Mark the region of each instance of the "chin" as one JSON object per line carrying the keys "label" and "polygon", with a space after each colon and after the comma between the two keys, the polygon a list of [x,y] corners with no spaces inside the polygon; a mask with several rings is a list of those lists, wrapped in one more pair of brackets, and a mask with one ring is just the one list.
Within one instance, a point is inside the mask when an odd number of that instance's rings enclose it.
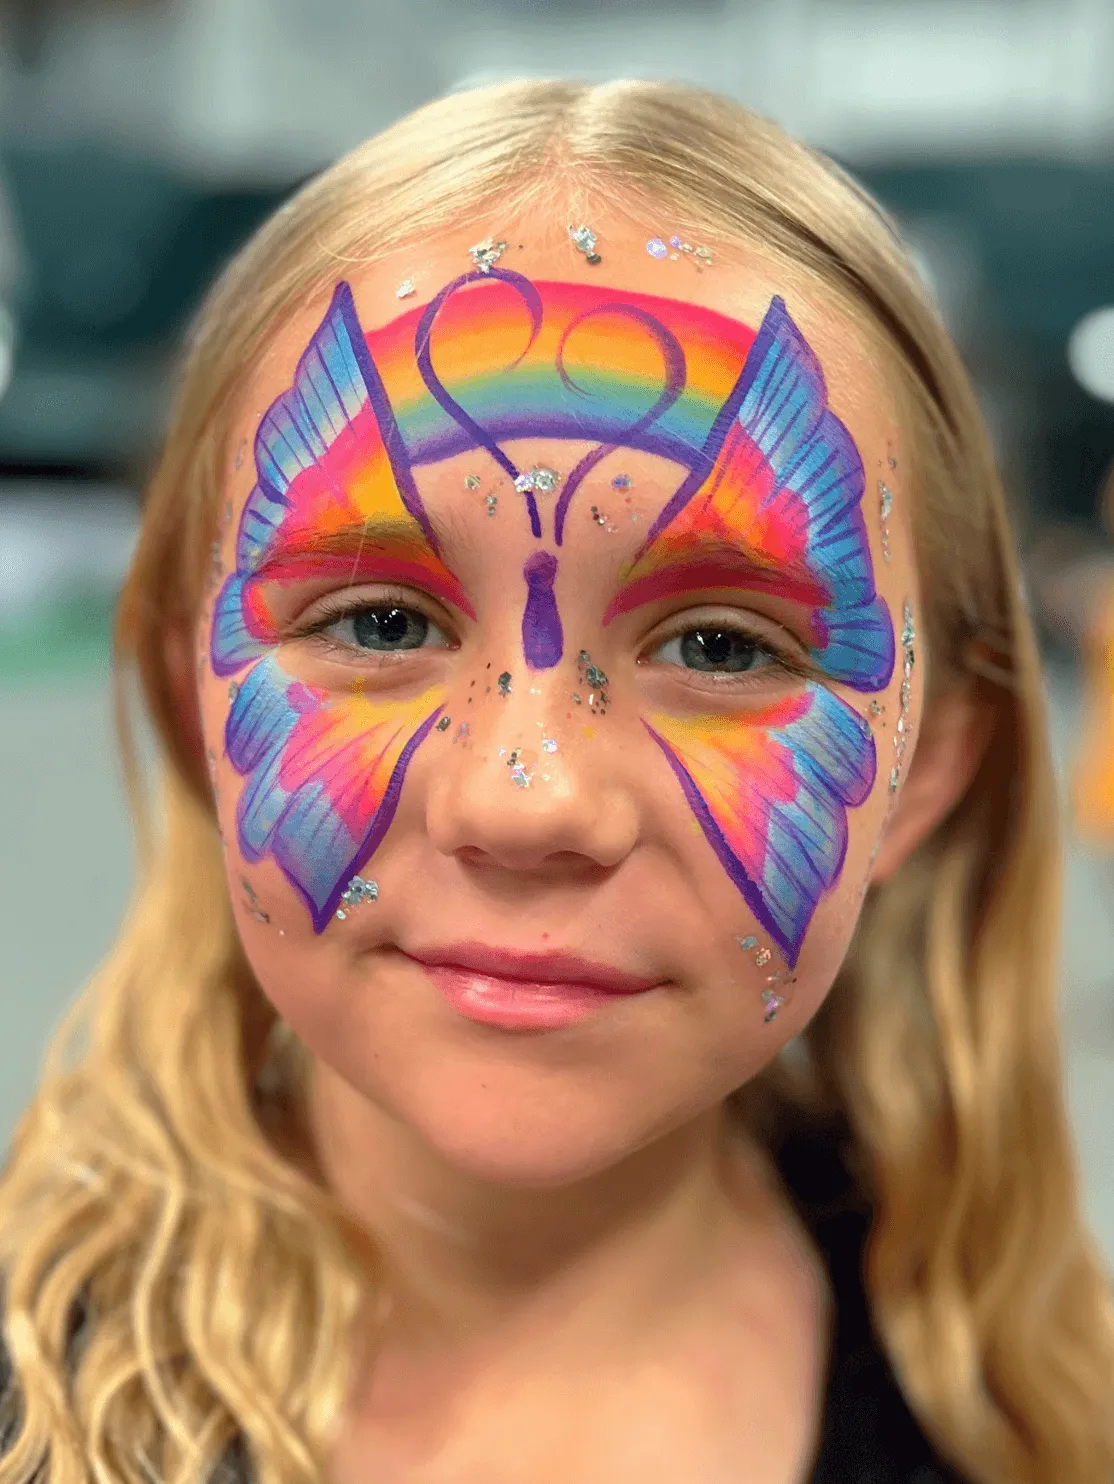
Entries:
{"label": "chin", "polygon": [[607,1171],[684,1120],[673,1110],[651,1108],[642,1089],[628,1088],[626,1097],[614,1086],[585,1087],[583,1078],[572,1088],[556,1079],[534,1080],[529,1088],[517,1087],[504,1071],[474,1080],[443,1075],[435,1087],[398,1089],[387,1110],[435,1159],[468,1178],[505,1187],[542,1190],[568,1186]]}

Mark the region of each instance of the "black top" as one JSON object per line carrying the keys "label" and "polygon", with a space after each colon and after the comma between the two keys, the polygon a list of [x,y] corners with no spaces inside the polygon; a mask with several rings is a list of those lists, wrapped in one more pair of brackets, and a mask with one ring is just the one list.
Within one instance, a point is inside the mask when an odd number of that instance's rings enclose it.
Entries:
{"label": "black top", "polygon": [[[845,1156],[846,1134],[817,1139],[816,1135],[786,1140],[776,1159],[788,1193],[827,1264],[834,1301],[832,1346],[829,1362],[821,1440],[817,1462],[808,1484],[968,1484],[939,1458],[910,1411],[875,1335],[861,1275],[871,1209],[849,1172]],[[0,1455],[16,1429],[18,1403],[4,1349],[0,1342]],[[254,1484],[247,1448],[237,1442],[229,1450],[212,1476],[211,1484]],[[79,1314],[73,1328],[75,1342],[82,1324]]]}
{"label": "black top", "polygon": [[785,1187],[827,1266],[833,1298],[833,1327],[820,1447],[810,1484],[968,1484],[939,1457],[911,1413],[875,1333],[863,1282],[863,1262],[871,1221],[871,1207],[848,1168],[849,1135],[844,1131],[818,1139],[815,1135],[787,1140],[775,1156]]}

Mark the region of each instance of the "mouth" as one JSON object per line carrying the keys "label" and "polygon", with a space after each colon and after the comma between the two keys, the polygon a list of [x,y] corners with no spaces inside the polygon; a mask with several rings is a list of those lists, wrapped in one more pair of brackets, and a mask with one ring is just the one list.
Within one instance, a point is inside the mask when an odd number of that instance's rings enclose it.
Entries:
{"label": "mouth", "polygon": [[652,991],[665,981],[651,979],[562,952],[532,953],[474,943],[462,943],[408,953],[408,957],[420,964],[454,1009],[466,1018],[507,1030],[556,1029],[578,1022],[612,1002]]}

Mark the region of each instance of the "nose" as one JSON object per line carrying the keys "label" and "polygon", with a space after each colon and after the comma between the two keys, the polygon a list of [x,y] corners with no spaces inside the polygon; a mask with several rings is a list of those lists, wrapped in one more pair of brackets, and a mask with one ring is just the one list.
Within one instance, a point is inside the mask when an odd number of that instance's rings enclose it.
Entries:
{"label": "nose", "polygon": [[469,735],[461,742],[446,745],[427,795],[427,834],[437,850],[472,863],[517,871],[568,874],[616,867],[634,848],[639,832],[638,802],[622,777],[622,754],[613,713],[603,718],[586,711],[567,721],[568,692],[557,669],[532,676],[508,697],[490,697],[469,721]]}

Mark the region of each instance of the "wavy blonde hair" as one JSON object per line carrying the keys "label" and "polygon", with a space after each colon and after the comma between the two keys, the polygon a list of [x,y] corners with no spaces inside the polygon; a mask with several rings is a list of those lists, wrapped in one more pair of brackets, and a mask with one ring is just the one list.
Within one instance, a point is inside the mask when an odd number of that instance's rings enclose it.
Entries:
{"label": "wavy blonde hair", "polygon": [[[21,1393],[18,1435],[0,1470],[0,1484],[26,1484],[44,1465],[53,1484],[203,1480],[238,1437],[263,1484],[320,1480],[348,1382],[355,1319],[375,1276],[375,1258],[306,1163],[305,1071],[248,970],[234,930],[199,737],[183,710],[169,635],[193,634],[202,613],[237,391],[289,305],[330,286],[342,261],[367,261],[448,225],[536,209],[543,220],[598,198],[657,204],[686,230],[717,242],[756,241],[813,271],[876,338],[899,394],[923,599],[920,621],[933,697],[955,684],[975,685],[994,714],[994,741],[970,790],[945,824],[887,883],[872,890],[839,982],[803,1036],[804,1059],[780,1058],[738,1097],[759,1131],[844,1116],[875,1212],[865,1275],[875,1322],[910,1405],[939,1451],[979,1484],[1110,1484],[1114,1474],[1114,1311],[1107,1279],[1085,1224],[1062,1083],[1057,1012],[1058,823],[1038,660],[989,441],[964,370],[891,226],[870,199],[829,162],[741,108],[703,92],[660,83],[616,82],[595,88],[562,81],[512,83],[435,101],[356,150],[301,191],[234,260],[210,296],[192,336],[171,428],[149,491],[137,554],[121,600],[117,637],[120,696],[136,672],[164,751],[162,828],[142,830],[141,885],[116,945],[52,1047],[40,1089],[19,1127],[0,1187],[0,1267],[6,1292],[6,1335]],[[80,1337],[72,1334],[78,1305],[91,1316]]]}

